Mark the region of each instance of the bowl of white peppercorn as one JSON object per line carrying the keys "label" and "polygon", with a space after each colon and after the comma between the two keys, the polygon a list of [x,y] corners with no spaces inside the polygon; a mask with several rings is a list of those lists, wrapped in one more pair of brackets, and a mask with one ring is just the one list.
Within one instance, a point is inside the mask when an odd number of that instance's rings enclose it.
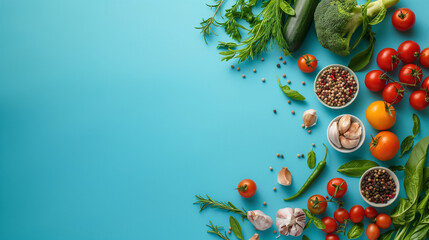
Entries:
{"label": "bowl of white peppercorn", "polygon": [[357,98],[359,91],[359,84],[358,79],[355,73],[349,68],[343,65],[337,64],[333,64],[327,66],[320,71],[317,75],[314,82],[314,91],[318,100],[325,106],[332,109],[341,109],[346,107],[353,103],[353,101]]}
{"label": "bowl of white peppercorn", "polygon": [[369,169],[363,173],[359,182],[359,191],[361,196],[365,202],[374,207],[386,207],[392,204],[397,198],[399,194],[400,188],[399,180],[398,179],[394,172],[387,168],[378,166]]}

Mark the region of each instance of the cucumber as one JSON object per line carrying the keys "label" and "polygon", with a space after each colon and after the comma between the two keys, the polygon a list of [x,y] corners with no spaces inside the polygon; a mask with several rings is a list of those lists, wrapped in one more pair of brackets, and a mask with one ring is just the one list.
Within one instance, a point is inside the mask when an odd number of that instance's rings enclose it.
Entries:
{"label": "cucumber", "polygon": [[300,47],[304,40],[310,27],[314,17],[314,13],[319,1],[317,0],[295,0],[294,2],[295,16],[288,16],[283,29],[283,35],[288,45],[288,51],[292,52],[296,51]]}

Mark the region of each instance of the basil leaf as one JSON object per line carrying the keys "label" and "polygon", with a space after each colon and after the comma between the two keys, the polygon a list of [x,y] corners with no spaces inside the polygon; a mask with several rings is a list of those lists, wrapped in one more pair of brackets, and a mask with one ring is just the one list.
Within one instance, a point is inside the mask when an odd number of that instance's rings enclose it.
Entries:
{"label": "basil leaf", "polygon": [[391,166],[388,168],[394,172],[399,171],[404,171],[405,169],[405,167],[401,165],[397,165],[393,166]]}
{"label": "basil leaf", "polygon": [[308,154],[307,163],[309,168],[312,169],[315,167],[316,161],[316,156],[313,150],[312,151],[312,148]]}
{"label": "basil leaf", "polygon": [[350,239],[354,239],[358,238],[363,234],[364,224],[362,223],[355,223],[350,229],[348,233],[347,234],[347,238]]}
{"label": "basil leaf", "polygon": [[280,2],[280,7],[286,14],[291,15],[295,15],[295,10],[291,7],[289,3],[284,0]]}
{"label": "basil leaf", "polygon": [[423,188],[427,194],[429,191],[429,167],[425,167],[423,171]]}
{"label": "basil leaf", "polygon": [[354,71],[359,71],[361,70],[368,65],[373,55],[374,49],[375,38],[371,35],[374,33],[370,33],[371,37],[370,36],[369,44],[368,48],[356,54],[350,61],[348,65],[348,67]]}
{"label": "basil leaf", "polygon": [[337,171],[345,175],[352,177],[361,177],[364,172],[370,168],[379,166],[379,164],[373,161],[367,160],[353,160],[342,165]]}
{"label": "basil leaf", "polygon": [[290,89],[290,87],[286,85],[284,85],[282,86],[278,77],[279,76],[276,76],[278,81],[278,83],[281,89],[286,95],[287,96],[293,99],[301,101],[307,99],[298,92],[294,90]]}
{"label": "basil leaf", "polygon": [[414,136],[411,135],[407,136],[401,143],[401,147],[400,145],[401,150],[401,154],[400,157],[401,157],[407,152],[411,149],[414,143]]}
{"label": "basil leaf", "polygon": [[380,11],[369,23],[369,25],[375,25],[379,23],[384,20],[385,16],[386,16],[387,10],[385,6],[383,5],[382,4],[382,9]]}
{"label": "basil leaf", "polygon": [[238,239],[243,240],[243,236],[241,227],[238,221],[232,216],[230,216],[229,220],[231,228],[231,229],[234,234]]}
{"label": "basil leaf", "polygon": [[303,235],[302,240],[310,240],[310,238],[305,235]]}
{"label": "basil leaf", "polygon": [[319,229],[322,230],[326,228],[326,227],[322,221],[320,221],[322,220],[316,217],[314,217],[313,220],[314,225]]}
{"label": "basil leaf", "polygon": [[416,136],[420,131],[420,122],[419,117],[415,114],[413,114],[413,135]]}
{"label": "basil leaf", "polygon": [[386,232],[379,237],[378,240],[390,240],[394,233],[394,230],[389,230],[391,231]]}
{"label": "basil leaf", "polygon": [[306,230],[311,224],[313,220],[311,219],[308,221],[307,222],[305,225],[304,230]]}

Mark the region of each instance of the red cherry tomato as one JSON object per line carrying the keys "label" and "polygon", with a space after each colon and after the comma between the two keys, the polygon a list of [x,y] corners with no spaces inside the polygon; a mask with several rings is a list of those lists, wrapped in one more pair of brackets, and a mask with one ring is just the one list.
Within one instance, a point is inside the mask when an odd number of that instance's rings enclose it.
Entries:
{"label": "red cherry tomato", "polygon": [[298,66],[301,71],[307,73],[313,72],[317,67],[318,61],[315,56],[314,56],[310,54],[306,54],[302,56],[301,56],[298,61]]}
{"label": "red cherry tomato", "polygon": [[395,82],[392,82],[387,84],[382,93],[383,100],[391,104],[395,104],[400,102],[403,98],[404,94],[404,89],[399,83]]}
{"label": "red cherry tomato", "polygon": [[372,207],[368,207],[364,209],[365,213],[365,216],[368,218],[372,219],[376,217],[377,215],[378,214],[376,209]]}
{"label": "red cherry tomato", "polygon": [[391,223],[391,219],[389,215],[382,213],[376,217],[376,224],[379,228],[384,229],[386,229],[390,227]]}
{"label": "red cherry tomato", "polygon": [[391,48],[385,48],[378,53],[377,58],[377,64],[381,70],[382,69],[384,71],[391,71],[395,70],[399,62],[398,53],[395,49]]}
{"label": "red cherry tomato", "polygon": [[380,231],[379,227],[375,224],[374,223],[370,223],[367,228],[366,231],[366,235],[368,239],[369,240],[377,240],[380,235]]}
{"label": "red cherry tomato", "polygon": [[256,184],[253,180],[249,179],[243,179],[239,184],[237,189],[240,195],[245,198],[249,198],[253,196],[256,192],[257,188]]}
{"label": "red cherry tomato", "polygon": [[418,91],[414,91],[410,96],[409,100],[410,104],[414,109],[419,110],[423,110],[427,108],[429,104],[429,94],[424,90],[416,90]]}
{"label": "red cherry tomato", "polygon": [[337,225],[336,221],[331,217],[328,216],[321,219],[321,220],[324,224],[327,227],[321,231],[328,233],[332,233],[336,231]]}
{"label": "red cherry tomato", "polygon": [[327,234],[325,238],[325,240],[339,240],[340,239],[337,235],[330,233],[331,234]]}
{"label": "red cherry tomato", "polygon": [[[340,198],[344,196],[347,191],[347,185],[346,181],[340,178],[334,178],[330,180],[327,185],[327,191],[329,195],[334,197],[335,198]],[[336,193],[335,192],[338,187],[338,189]],[[335,197],[334,195],[335,193]]]}
{"label": "red cherry tomato", "polygon": [[398,56],[401,61],[405,63],[412,63],[416,61],[420,54],[420,47],[416,42],[409,40],[407,41],[405,41],[399,45],[397,52],[398,52]]}
{"label": "red cherry tomato", "polygon": [[421,65],[422,66],[428,68],[429,68],[429,48],[425,48],[420,54],[419,61]]}
{"label": "red cherry tomato", "polygon": [[366,76],[365,77],[365,83],[366,87],[371,91],[376,92],[382,91],[385,86],[388,78],[386,74],[385,74],[380,70],[373,70],[369,72],[368,72]]}
{"label": "red cherry tomato", "polygon": [[337,208],[339,209],[335,210],[334,215],[335,220],[339,223],[344,223],[344,221],[349,219],[350,216],[347,210],[343,208]]}
{"label": "red cherry tomato", "polygon": [[314,214],[320,214],[325,212],[327,208],[327,205],[326,198],[321,195],[314,195],[309,198],[307,203],[307,207],[310,212]]}
{"label": "red cherry tomato", "polygon": [[364,214],[364,209],[363,207],[359,205],[354,205],[350,210],[350,219],[353,223],[357,223],[361,222],[364,218],[365,212]]}
{"label": "red cherry tomato", "polygon": [[421,68],[418,66],[414,64],[406,64],[408,65],[403,66],[400,71],[399,74],[399,79],[401,83],[404,83],[413,86],[417,86],[421,82],[423,78],[423,74]]}
{"label": "red cherry tomato", "polygon": [[422,87],[421,85],[422,89],[424,89],[429,90],[429,77],[426,77],[422,83]]}
{"label": "red cherry tomato", "polygon": [[415,23],[415,14],[410,9],[406,8],[401,8],[397,10],[396,10],[392,16],[392,23],[395,28],[400,31],[406,31],[410,29]]}

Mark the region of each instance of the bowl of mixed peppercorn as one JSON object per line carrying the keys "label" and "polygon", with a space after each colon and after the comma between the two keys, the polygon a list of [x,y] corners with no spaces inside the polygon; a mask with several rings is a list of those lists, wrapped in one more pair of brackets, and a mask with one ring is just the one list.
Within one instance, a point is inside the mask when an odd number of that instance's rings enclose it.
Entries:
{"label": "bowl of mixed peppercorn", "polygon": [[314,82],[314,90],[317,97],[320,102],[327,107],[333,109],[341,109],[346,107],[350,105],[356,98],[359,92],[359,84],[358,79],[355,73],[349,68],[343,65],[337,64],[332,64],[334,65],[329,65],[322,69],[317,75]]}
{"label": "bowl of mixed peppercorn", "polygon": [[396,199],[399,193],[400,187],[398,179],[394,172],[387,168],[383,167],[374,167],[367,170],[362,176],[360,180],[359,185],[360,193],[363,199],[370,205],[376,207],[384,207],[388,206],[393,203]]}

